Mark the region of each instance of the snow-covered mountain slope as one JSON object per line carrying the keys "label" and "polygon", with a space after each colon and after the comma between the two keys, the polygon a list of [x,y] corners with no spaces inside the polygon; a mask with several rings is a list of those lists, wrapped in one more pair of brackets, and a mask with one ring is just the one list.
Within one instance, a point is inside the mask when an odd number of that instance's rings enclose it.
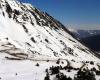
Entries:
{"label": "snow-covered mountain slope", "polygon": [[[14,0],[0,0],[0,66],[0,79],[7,80],[48,80],[44,78],[46,74],[47,78],[50,74],[50,79],[53,80],[58,80],[54,74],[62,73],[73,78],[74,80],[74,75],[78,73],[77,72],[85,68],[90,70],[93,68],[97,69],[94,72],[98,71],[99,69],[100,64],[99,63],[100,61],[95,54],[86,47],[76,40],[71,34],[62,24],[47,13],[41,11],[33,7],[30,4],[22,3],[19,2]],[[51,71],[58,70],[59,68],[59,72],[53,72]],[[97,80],[99,80],[99,77],[96,75]],[[12,61],[14,60],[21,60],[19,61]],[[53,66],[59,66],[57,67],[51,67]],[[72,70],[72,72],[69,72],[69,70]],[[36,63],[40,63],[38,64],[35,66]],[[68,72],[64,71],[67,70],[68,70]],[[36,67],[37,65],[38,67],[38,68]],[[46,73],[45,71],[46,69]]]}
{"label": "snow-covered mountain slope", "polygon": [[18,2],[14,0],[1,0],[0,5],[1,6],[0,11],[0,29],[1,33],[5,33],[8,37],[8,38],[12,39],[13,42],[17,44],[17,47],[21,49],[26,51],[28,54],[30,58],[39,58],[40,60],[40,57],[45,59],[48,58],[64,58],[69,57],[71,56],[76,58],[76,57],[82,60],[83,59],[88,59],[90,56],[91,60],[93,58],[95,61],[95,56],[92,55],[87,48],[82,45],[70,35],[67,29],[59,22],[50,16],[46,13],[42,12],[28,4],[23,4]]}

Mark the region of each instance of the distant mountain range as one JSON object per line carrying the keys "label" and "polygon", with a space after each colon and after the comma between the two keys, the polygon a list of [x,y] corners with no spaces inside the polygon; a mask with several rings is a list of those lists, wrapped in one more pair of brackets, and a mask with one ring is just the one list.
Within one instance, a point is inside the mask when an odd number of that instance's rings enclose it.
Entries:
{"label": "distant mountain range", "polygon": [[80,38],[84,38],[97,35],[100,34],[100,30],[81,30],[69,29],[76,37],[82,39]]}
{"label": "distant mountain range", "polygon": [[92,36],[91,36],[81,39],[82,42],[87,46],[95,51],[100,52],[100,34]]}
{"label": "distant mountain range", "polygon": [[84,45],[97,52],[100,52],[100,30],[81,30],[69,29],[77,38],[78,40],[84,44]]}

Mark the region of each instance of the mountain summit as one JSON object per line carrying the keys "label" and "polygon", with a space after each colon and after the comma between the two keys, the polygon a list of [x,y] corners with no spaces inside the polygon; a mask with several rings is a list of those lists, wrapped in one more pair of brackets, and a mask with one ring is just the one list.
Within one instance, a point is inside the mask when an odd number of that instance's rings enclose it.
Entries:
{"label": "mountain summit", "polygon": [[[0,60],[1,61],[0,65],[0,72],[1,80],[3,76],[3,79],[6,80],[20,80],[18,79],[27,80],[49,80],[48,77],[52,80],[59,80],[57,77],[57,75],[59,76],[65,74],[73,79],[74,79],[75,76],[74,76],[77,72],[79,70],[87,68],[90,70],[93,68],[96,68],[96,70],[99,70],[98,66],[100,61],[98,57],[91,51],[86,47],[76,40],[70,32],[66,29],[64,25],[62,25],[59,21],[55,19],[47,13],[45,12],[43,12],[29,4],[25,3],[22,3],[15,0],[0,0],[0,51],[1,55]],[[63,72],[68,69],[68,70],[72,70],[72,72]],[[57,66],[59,67],[52,67],[50,66]],[[51,68],[49,72],[49,66]],[[53,74],[56,74],[56,75],[55,77]],[[33,65],[36,64],[36,66]],[[36,67],[37,65],[38,67],[38,68]],[[11,71],[9,69],[10,67]],[[16,78],[13,77],[16,76]],[[59,79],[62,80],[64,79]],[[79,80],[81,79],[76,79]],[[46,69],[46,73],[45,71]],[[58,69],[58,73],[57,71]],[[45,76],[46,74],[46,78]]]}
{"label": "mountain summit", "polygon": [[[0,16],[0,29],[1,33],[5,33],[8,39],[7,41],[9,41],[10,38],[15,44],[12,44],[17,48],[19,48],[26,51],[26,53],[30,56],[28,57],[34,58],[38,57],[45,58],[66,58],[68,56],[77,56],[79,58],[83,57],[82,55],[86,54],[88,57],[88,55],[90,56],[91,53],[89,51],[87,48],[82,45],[75,39],[70,35],[68,30],[58,21],[52,17],[48,14],[37,9],[28,4],[23,4],[18,2],[14,0],[2,0],[0,3],[1,3]],[[10,42],[11,44],[13,43],[11,42]],[[88,54],[86,53],[90,53],[90,54]],[[86,60],[86,57],[85,58]]]}

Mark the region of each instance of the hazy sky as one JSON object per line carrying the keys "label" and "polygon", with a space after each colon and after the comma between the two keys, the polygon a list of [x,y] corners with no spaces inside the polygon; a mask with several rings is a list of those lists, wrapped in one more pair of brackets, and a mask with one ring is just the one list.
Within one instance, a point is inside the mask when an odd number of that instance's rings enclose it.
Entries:
{"label": "hazy sky", "polygon": [[80,28],[88,29],[88,28],[92,29],[96,28],[94,29],[100,29],[100,25],[99,27],[100,23],[100,0],[21,0],[19,1],[26,2],[33,4],[36,7],[43,11],[45,11],[49,13],[51,15],[57,19],[65,25],[71,25],[71,27]]}

